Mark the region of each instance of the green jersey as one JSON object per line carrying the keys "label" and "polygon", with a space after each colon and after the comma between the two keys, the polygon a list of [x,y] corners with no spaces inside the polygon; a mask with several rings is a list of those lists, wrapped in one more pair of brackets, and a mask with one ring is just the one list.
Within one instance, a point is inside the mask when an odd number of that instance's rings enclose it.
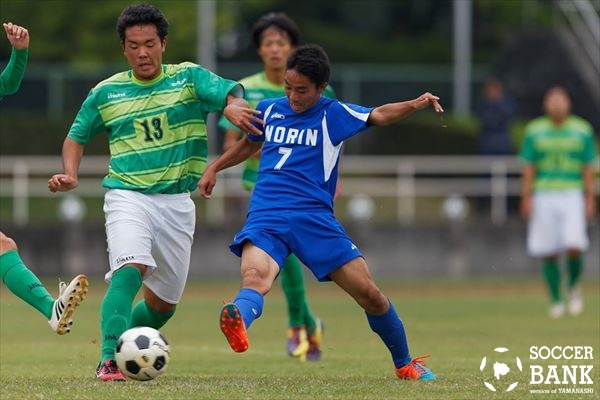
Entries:
{"label": "green jersey", "polygon": [[10,95],[16,93],[23,78],[28,58],[28,48],[19,50],[13,48],[11,52],[11,56],[9,61],[5,68],[0,75],[0,99],[7,95]]}
{"label": "green jersey", "polygon": [[107,132],[111,157],[108,174],[101,183],[105,188],[134,190],[146,193],[181,193],[195,190],[207,162],[207,140],[206,119],[208,113],[222,111],[225,106],[227,94],[239,84],[233,81],[224,79],[195,64],[188,62],[174,65],[163,65],[161,74],[151,81],[141,81],[135,78],[131,70],[119,73],[101,82],[91,90],[72,124],[68,137],[82,144],[87,144],[96,134]]}
{"label": "green jersey", "polygon": [[596,146],[591,125],[581,118],[570,115],[564,123],[559,126],[554,125],[548,117],[541,117],[533,120],[526,127],[525,137],[520,156],[526,163],[534,166],[536,171],[534,185],[534,190],[560,190],[579,189],[583,188],[582,170],[583,166],[592,162],[597,156]]}
{"label": "green jersey", "polygon": [[[267,79],[264,72],[260,72],[247,77],[239,81],[244,88],[244,97],[248,102],[251,108],[255,109],[259,102],[264,99],[281,97],[285,96],[284,84],[278,85],[271,82]],[[252,190],[256,182],[258,176],[259,160],[250,157],[245,163],[242,179],[242,185],[247,190]],[[218,125],[222,130],[234,130],[238,131],[240,130],[224,117],[220,118]],[[335,94],[332,88],[328,85],[324,91],[323,96],[331,98],[335,98]]]}

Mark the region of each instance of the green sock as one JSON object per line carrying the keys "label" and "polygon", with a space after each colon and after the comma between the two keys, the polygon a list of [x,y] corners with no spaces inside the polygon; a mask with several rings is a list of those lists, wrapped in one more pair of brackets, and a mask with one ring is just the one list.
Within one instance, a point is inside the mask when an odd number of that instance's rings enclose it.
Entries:
{"label": "green sock", "polygon": [[124,266],[114,273],[102,303],[101,310],[101,333],[102,337],[101,356],[101,363],[114,358],[114,354],[117,341],[121,334],[128,329],[131,315],[132,305],[136,295],[141,287],[142,281],[140,272],[136,267],[130,266]]}
{"label": "green sock", "polygon": [[576,256],[568,256],[567,260],[567,264],[569,277],[569,288],[576,286],[580,279],[583,269],[583,257],[580,255]]}
{"label": "green sock", "polygon": [[561,301],[560,286],[560,271],[557,259],[553,258],[551,259],[545,259],[543,262],[543,272],[550,294],[553,303],[557,303]]}
{"label": "green sock", "polygon": [[10,250],[0,256],[0,275],[4,283],[11,292],[35,308],[40,312],[49,320],[51,317],[54,300],[35,274],[27,268],[20,257],[18,252],[14,250]]}
{"label": "green sock", "polygon": [[131,317],[130,327],[147,326],[158,330],[174,315],[175,309],[165,312],[159,312],[154,310],[148,306],[145,300],[141,300],[134,306]]}
{"label": "green sock", "polygon": [[300,260],[292,254],[286,258],[284,267],[281,272],[281,277],[282,287],[287,300],[289,320],[289,327],[295,327],[305,325],[310,333],[315,330],[316,324],[315,319],[308,305],[306,298],[306,294],[304,284],[303,268]]}

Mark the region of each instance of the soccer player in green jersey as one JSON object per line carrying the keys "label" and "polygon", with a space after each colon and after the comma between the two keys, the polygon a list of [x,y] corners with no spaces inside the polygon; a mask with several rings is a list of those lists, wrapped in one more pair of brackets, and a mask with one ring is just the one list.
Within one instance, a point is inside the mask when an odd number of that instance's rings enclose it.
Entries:
{"label": "soccer player in green jersey", "polygon": [[583,310],[583,302],[579,285],[583,268],[582,252],[588,247],[588,238],[586,232],[586,218],[591,220],[596,212],[593,162],[598,157],[592,128],[585,120],[570,114],[571,99],[564,87],[553,87],[546,92],[543,105],[546,115],[533,120],[526,126],[526,134],[520,155],[525,164],[522,170],[521,211],[523,217],[529,221],[527,244],[529,255],[543,259],[543,273],[549,290],[552,303],[549,314],[553,319],[563,317],[566,308],[561,292],[559,257],[561,253],[566,252],[568,279],[568,310],[571,315],[579,315]]}
{"label": "soccer player in green jersey", "polygon": [[[72,317],[75,310],[86,297],[88,283],[86,275],[78,275],[68,284],[59,281],[59,295],[56,300],[52,297],[36,275],[26,266],[20,256],[16,242],[10,237],[0,231],[0,277],[9,290],[36,309],[48,319],[51,329],[60,335],[70,332],[73,321]],[[0,75],[0,99],[17,91],[23,78],[27,62],[30,37],[27,29],[18,25],[9,22],[2,23],[8,39],[12,46],[11,57],[8,64]]]}
{"label": "soccer player in green jersey", "polygon": [[[285,96],[284,85],[284,77],[287,58],[300,42],[300,32],[295,22],[284,13],[269,13],[260,18],[255,24],[252,30],[253,41],[264,66],[264,70],[240,80],[245,89],[244,97],[253,109],[262,99],[281,97]],[[308,304],[305,290],[302,264],[295,255],[291,254],[285,261],[285,266],[281,271],[281,282],[288,306],[289,323],[287,345],[287,351],[290,356],[309,361],[319,360],[321,356],[321,344],[323,329],[322,321],[314,316]],[[259,165],[260,151],[245,161],[242,177],[242,186],[250,192],[256,184]],[[242,137],[242,132],[224,118],[220,118],[219,127],[225,131],[224,152]],[[329,85],[322,94],[327,97],[334,98],[335,94]]]}
{"label": "soccer player in green jersey", "polygon": [[[110,164],[102,185],[107,188],[104,203],[110,269],[105,278],[109,284],[101,308],[101,360],[96,372],[97,380],[110,381],[126,379],[115,363],[115,345],[121,334],[130,327],[147,326],[159,329],[172,317],[183,292],[189,268],[195,223],[195,207],[190,194],[195,189],[205,167],[207,155],[207,138],[206,119],[208,113],[220,111],[241,130],[258,132],[251,122],[261,123],[246,101],[235,96],[243,91],[237,82],[224,79],[194,63],[162,64],[162,56],[166,48],[169,23],[160,10],[146,3],[127,7],[118,18],[117,29],[124,54],[131,69],[114,75],[96,85],[83,103],[63,144],[64,172],[51,177],[47,185],[52,192],[73,190],[78,184],[78,169],[85,146],[95,135],[107,133],[110,152]],[[144,299],[133,306],[134,297],[144,285]]]}

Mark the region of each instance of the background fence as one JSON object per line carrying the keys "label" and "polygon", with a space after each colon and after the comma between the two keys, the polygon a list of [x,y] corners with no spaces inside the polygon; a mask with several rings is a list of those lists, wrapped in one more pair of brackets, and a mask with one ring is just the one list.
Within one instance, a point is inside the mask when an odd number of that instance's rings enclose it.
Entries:
{"label": "background fence", "polygon": [[[446,156],[399,157],[395,156],[344,156],[341,175],[342,195],[336,202],[336,213],[365,255],[374,273],[384,276],[434,276],[457,278],[479,276],[494,276],[505,277],[537,274],[536,263],[526,255],[525,245],[526,225],[518,216],[519,161],[514,157]],[[53,194],[48,191],[46,185],[49,176],[62,168],[60,156],[18,157],[0,157],[0,198],[2,202],[2,229],[16,239],[26,260],[46,275],[86,273],[100,277],[106,270],[107,260],[103,223],[101,179],[107,169],[107,156],[85,156],[80,167],[80,187],[68,194]],[[238,259],[228,252],[227,245],[244,220],[248,195],[240,187],[240,168],[234,168],[221,174],[212,199],[207,201],[194,194],[198,211],[195,243],[193,248],[191,276],[225,278],[238,276]],[[598,277],[600,271],[599,226],[597,221],[590,226],[590,249],[587,253],[586,274]]]}

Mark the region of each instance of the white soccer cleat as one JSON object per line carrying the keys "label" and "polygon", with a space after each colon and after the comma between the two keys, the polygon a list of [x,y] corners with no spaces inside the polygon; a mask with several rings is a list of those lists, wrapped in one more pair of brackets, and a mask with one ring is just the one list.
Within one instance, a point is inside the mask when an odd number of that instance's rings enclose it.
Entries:
{"label": "white soccer cleat", "polygon": [[575,316],[580,315],[583,311],[584,304],[580,288],[575,286],[570,292],[569,296],[568,307],[568,311],[570,315]]}
{"label": "white soccer cleat", "polygon": [[88,290],[88,278],[84,275],[78,275],[67,285],[64,281],[59,281],[59,296],[55,301],[52,310],[52,314],[51,318],[48,322],[50,326],[57,334],[62,335],[70,332],[73,321],[72,317],[75,310],[82,302],[86,297]]}
{"label": "white soccer cleat", "polygon": [[550,318],[557,319],[563,317],[565,313],[565,304],[561,302],[560,303],[556,303],[552,304],[549,310],[549,314]]}

